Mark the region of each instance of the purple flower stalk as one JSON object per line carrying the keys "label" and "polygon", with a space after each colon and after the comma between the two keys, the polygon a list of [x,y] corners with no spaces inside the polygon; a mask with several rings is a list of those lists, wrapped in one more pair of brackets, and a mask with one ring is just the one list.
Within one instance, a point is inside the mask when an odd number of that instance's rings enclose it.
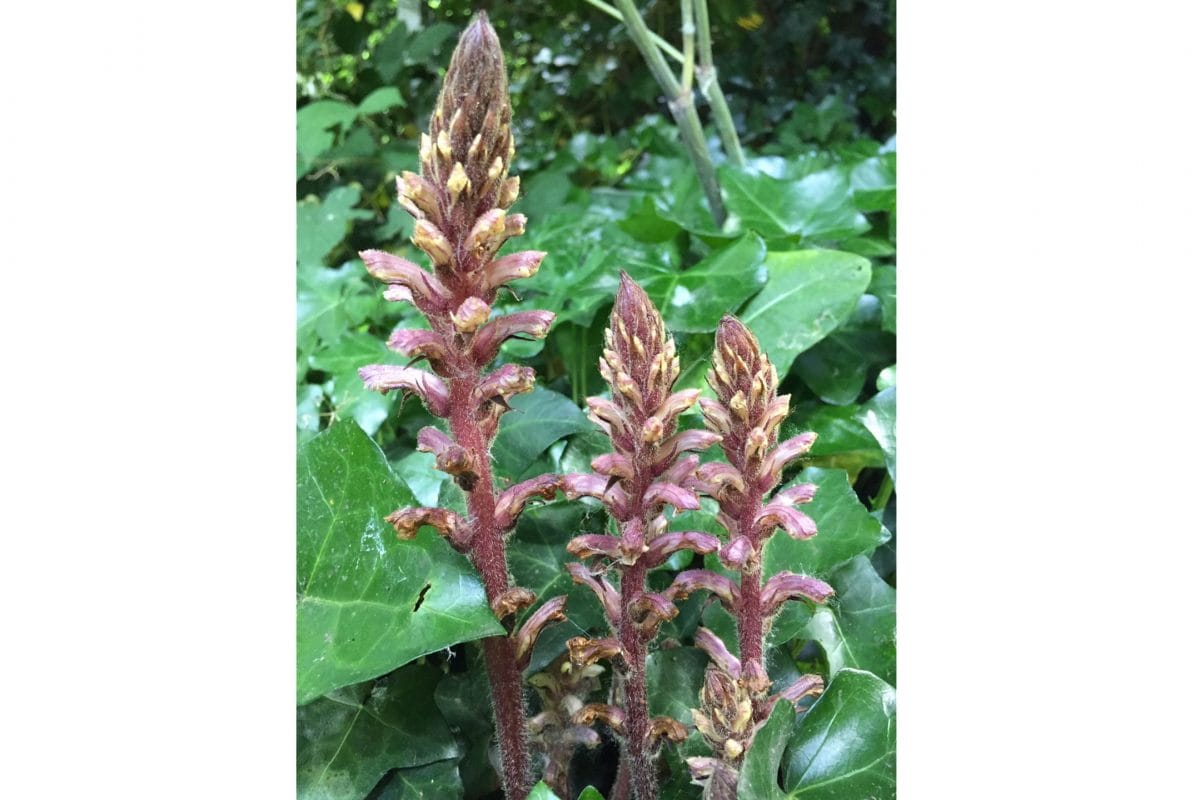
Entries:
{"label": "purple flower stalk", "polygon": [[[543,475],[498,492],[491,471],[490,448],[511,396],[533,390],[534,370],[511,364],[486,372],[504,340],[519,336],[545,338],[556,315],[545,311],[528,311],[492,318],[492,305],[501,286],[535,274],[545,252],[526,251],[495,258],[505,241],[524,232],[525,217],[506,212],[518,197],[519,178],[508,174],[514,152],[507,78],[500,43],[485,14],[480,12],[462,35],[452,57],[427,135],[422,133],[420,148],[421,175],[405,171],[397,180],[400,204],[416,219],[412,241],[433,263],[432,273],[400,257],[372,249],[360,253],[371,275],[387,284],[386,299],[413,303],[429,321],[429,330],[398,330],[389,338],[388,347],[415,360],[425,359],[431,372],[408,366],[370,365],[358,371],[368,388],[384,392],[398,389],[418,396],[433,415],[447,420],[449,432],[427,426],[418,435],[418,450],[435,454],[437,468],[450,474],[467,496],[467,517],[439,508],[405,508],[387,517],[401,538],[412,538],[422,524],[434,527],[471,560],[481,576],[491,606],[501,622],[537,600],[531,591],[510,585],[504,540],[529,500],[553,498],[562,481],[557,475]],[[515,634],[483,640],[503,769],[502,776],[506,798],[524,800],[532,786],[521,673],[538,634],[549,623],[563,619],[564,597],[546,602]]]}
{"label": "purple flower stalk", "polygon": [[[612,399],[588,398],[592,418],[608,433],[615,450],[592,461],[594,473],[564,475],[564,489],[569,497],[591,496],[604,503],[620,535],[588,534],[576,537],[566,547],[576,557],[598,559],[595,571],[575,563],[568,567],[575,581],[586,585],[599,597],[614,636],[594,640],[579,636],[568,643],[572,662],[583,667],[606,657],[614,661],[621,701],[613,705],[589,704],[575,714],[576,723],[605,722],[621,740],[623,760],[636,800],[652,800],[659,795],[654,760],[658,739],[681,741],[687,734],[681,723],[666,717],[648,717],[645,664],[648,646],[663,623],[679,613],[669,597],[646,590],[646,573],[680,548],[706,554],[719,548],[719,540],[705,532],[669,532],[664,509],[691,510],[701,507],[693,487],[699,457],[685,453],[706,448],[720,440],[717,434],[704,431],[676,431],[678,416],[695,403],[699,394],[697,390],[671,391],[680,370],[673,340],[646,293],[623,272],[598,368],[612,389]],[[610,566],[620,574],[619,591],[603,576]]]}
{"label": "purple flower stalk", "polygon": [[733,798],[740,757],[753,733],[749,723],[763,723],[778,698],[798,702],[802,696],[820,693],[823,685],[819,676],[804,676],[786,691],[768,697],[771,686],[763,655],[765,632],[784,602],[795,598],[823,604],[834,594],[831,586],[816,578],[784,571],[762,582],[763,546],[779,527],[796,539],[807,539],[817,534],[815,522],[794,506],[812,501],[817,486],[803,483],[764,499],[779,485],[784,467],[809,451],[817,436],[806,432],[777,444],[778,428],[788,414],[789,396],[777,396],[778,378],[776,371],[750,330],[730,315],[719,324],[708,382],[718,398],[699,400],[708,429],[721,437],[721,446],[729,463],[707,463],[697,472],[701,490],[719,502],[718,520],[729,533],[729,540],[717,553],[723,566],[740,574],[739,583],[706,569],[681,572],[668,592],[673,598],[702,587],[716,595],[737,620],[740,659],[729,653],[720,639],[702,627],[695,641],[713,660],[702,696],[703,709],[697,711],[697,726],[712,745],[715,757],[690,760],[694,778],[706,786],[706,799]]}

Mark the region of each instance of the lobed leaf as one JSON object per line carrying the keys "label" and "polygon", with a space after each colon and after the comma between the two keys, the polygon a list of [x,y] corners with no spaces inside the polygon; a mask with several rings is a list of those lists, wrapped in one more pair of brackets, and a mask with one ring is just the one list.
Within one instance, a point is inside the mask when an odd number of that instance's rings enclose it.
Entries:
{"label": "lobed leaf", "polygon": [[424,530],[412,542],[399,542],[383,517],[400,507],[417,504],[410,491],[396,480],[380,450],[353,421],[340,421],[299,447],[297,466],[297,703],[304,704],[334,689],[383,674],[422,655],[462,642],[503,633],[486,600],[482,585],[468,562],[432,531]]}

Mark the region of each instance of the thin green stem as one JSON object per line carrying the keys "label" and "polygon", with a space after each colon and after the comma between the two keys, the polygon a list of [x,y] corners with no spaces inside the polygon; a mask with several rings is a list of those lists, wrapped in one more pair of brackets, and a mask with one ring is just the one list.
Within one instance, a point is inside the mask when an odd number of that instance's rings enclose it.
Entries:
{"label": "thin green stem", "polygon": [[890,475],[885,474],[880,487],[876,495],[871,502],[872,508],[875,512],[884,509],[890,499],[894,489],[894,484]]}
{"label": "thin green stem", "polygon": [[693,7],[693,0],[681,0],[681,30],[684,58],[680,79],[681,93],[691,93],[693,84],[695,57],[695,40],[696,28]]}
{"label": "thin green stem", "polygon": [[697,70],[698,87],[713,109],[713,120],[718,130],[726,156],[737,166],[743,168],[747,165],[724,94],[718,82],[716,69],[713,62],[710,27],[707,4],[707,0],[694,0],[696,23],[699,35],[699,55],[700,65]]}
{"label": "thin green stem", "polygon": [[[650,36],[654,44],[664,53],[675,61],[681,64],[684,62],[684,55],[676,48],[656,34],[650,32]],[[617,20],[624,21],[621,12],[611,5],[601,0],[585,0],[585,2]]]}
{"label": "thin green stem", "polygon": [[712,217],[717,226],[722,226],[727,216],[715,170],[704,139],[702,127],[695,109],[691,90],[684,91],[651,39],[651,34],[632,0],[617,0],[618,7],[623,16],[627,29],[655,78],[668,98],[668,105],[680,131],[681,137],[708,201]]}

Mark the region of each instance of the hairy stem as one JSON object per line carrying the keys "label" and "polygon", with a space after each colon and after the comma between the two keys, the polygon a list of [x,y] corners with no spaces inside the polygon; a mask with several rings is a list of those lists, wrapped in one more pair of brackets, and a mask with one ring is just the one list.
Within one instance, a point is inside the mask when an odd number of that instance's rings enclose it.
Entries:
{"label": "hairy stem", "polygon": [[[761,557],[762,543],[760,536],[755,535],[753,521],[762,509],[761,500],[751,498],[739,519],[739,533],[746,536],[752,543],[756,557],[751,559],[750,564],[741,574],[739,587],[740,595],[737,617],[740,661],[744,665],[754,658],[765,667],[763,656],[765,630],[761,597],[762,583]],[[766,719],[770,711],[764,698],[753,698],[754,721],[759,722]]]}
{"label": "hairy stem", "polygon": [[[476,375],[450,381],[452,409],[449,424],[455,440],[471,454],[477,467],[478,477],[467,498],[470,525],[473,532],[470,559],[482,578],[489,604],[510,587],[503,537],[495,525],[495,491],[490,465],[489,444],[471,413],[471,397],[481,378]],[[523,691],[523,679],[517,664],[513,640],[507,634],[483,640],[483,649],[492,692],[494,719],[503,767],[502,774],[505,796],[511,800],[524,800],[532,787],[527,741],[527,727]]]}
{"label": "hairy stem", "polygon": [[[624,687],[625,695],[624,702],[626,735],[623,744],[625,760],[629,767],[630,780],[636,800],[655,800],[658,795],[656,778],[649,736],[649,718],[645,667],[647,647],[627,611],[622,617],[619,633],[620,642],[625,653]],[[631,603],[643,593],[647,569],[643,562],[639,561],[625,570],[621,580],[621,600],[623,609],[628,609]]]}

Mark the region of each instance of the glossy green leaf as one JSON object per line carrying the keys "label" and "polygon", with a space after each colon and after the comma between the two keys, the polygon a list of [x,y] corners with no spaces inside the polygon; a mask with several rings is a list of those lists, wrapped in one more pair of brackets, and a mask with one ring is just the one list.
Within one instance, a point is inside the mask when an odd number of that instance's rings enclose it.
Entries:
{"label": "glossy green leaf", "polygon": [[[744,759],[737,796],[765,800],[884,800],[895,797],[895,693],[891,686],[869,672],[848,669],[838,674],[813,706],[798,719],[790,703],[777,703],[764,726],[757,733]],[[778,783],[781,765],[783,769],[783,784]]]}
{"label": "glossy green leaf", "polygon": [[385,786],[376,794],[371,796],[373,800],[461,800],[465,794],[457,763],[453,760],[448,760],[413,768],[398,770],[390,778]]}
{"label": "glossy green leaf", "polygon": [[321,264],[326,255],[345,237],[353,220],[371,218],[371,212],[356,208],[361,196],[361,188],[356,185],[334,187],[322,200],[309,196],[297,203],[297,263],[301,265]]}
{"label": "glossy green leaf", "polygon": [[888,471],[894,482],[896,478],[896,469],[895,408],[896,388],[892,387],[882,391],[861,407],[858,417],[878,442],[885,455]]}
{"label": "glossy green leaf", "polygon": [[545,449],[562,437],[591,430],[594,426],[579,407],[564,395],[537,386],[532,392],[515,396],[509,401],[512,409],[502,417],[498,433],[492,449],[496,470],[499,475],[514,478],[521,475]]}
{"label": "glossy green leaf", "polygon": [[836,599],[827,607],[819,607],[804,632],[807,638],[815,639],[825,652],[830,675],[835,675],[845,667],[867,670],[894,684],[896,676],[895,607],[896,591],[880,578],[867,557],[859,556],[833,572],[829,579],[836,592]]}
{"label": "glossy green leaf", "polygon": [[557,313],[559,324],[570,322],[580,325],[590,325],[598,308],[611,303],[619,283],[619,272],[622,268],[641,283],[648,276],[678,271],[682,260],[678,246],[671,242],[653,243],[638,241],[620,229],[615,223],[617,216],[600,208],[591,207],[583,214],[572,211],[551,214],[530,230],[521,243],[522,249],[536,249],[548,252],[536,276],[513,286],[522,296],[537,297],[537,307]]}
{"label": "glossy green leaf", "polygon": [[351,261],[334,270],[319,265],[301,266],[298,272],[296,305],[297,313],[297,346],[302,356],[314,353],[323,345],[330,345],[346,334],[347,330],[365,321],[383,301],[366,282],[360,262]]}
{"label": "glossy green leaf", "polygon": [[755,333],[780,375],[786,375],[797,355],[818,342],[835,329],[855,310],[858,300],[869,284],[871,272],[869,261],[859,256],[830,250],[802,250],[767,253],[766,262],[769,278],[766,286],[738,316]]}
{"label": "glossy green leaf", "polygon": [[462,648],[464,663],[455,663],[452,672],[440,681],[435,692],[435,701],[440,712],[466,752],[458,764],[459,775],[467,797],[483,797],[499,787],[499,778],[490,760],[494,730],[490,688],[481,646],[472,642]]}
{"label": "glossy green leaf", "polygon": [[852,485],[861,469],[868,467],[883,467],[885,463],[884,455],[876,440],[856,416],[859,410],[858,405],[836,406],[810,402],[796,405],[791,416],[784,424],[780,437],[785,439],[804,431],[814,431],[819,435],[807,461],[814,466],[846,470]]}
{"label": "glossy green leaf", "polygon": [[297,703],[306,703],[336,688],[383,674],[420,656],[457,643],[504,632],[486,602],[483,588],[469,563],[431,530],[425,528],[413,542],[399,542],[383,518],[392,511],[414,503],[410,491],[396,480],[380,450],[353,421],[341,421],[300,447],[297,462]]}
{"label": "glossy green leaf", "polygon": [[873,268],[872,278],[868,291],[878,297],[882,304],[882,328],[896,334],[896,266],[885,265]]}
{"label": "glossy green leaf", "polygon": [[434,689],[442,674],[433,666],[410,665],[380,680],[337,689],[326,696],[297,709],[297,795],[300,800],[361,800],[389,769],[414,767],[456,757],[462,753],[433,701]]}
{"label": "glossy green leaf", "polygon": [[764,550],[764,573],[769,576],[784,570],[825,578],[839,565],[858,555],[869,553],[887,538],[886,531],[861,503],[851,487],[844,470],[829,470],[811,467],[804,470],[785,486],[801,483],[815,483],[818,489],[812,502],[799,508],[816,522],[818,533],[814,538],[802,541],[793,539],[782,531],[777,531],[768,541]]}
{"label": "glossy green leaf", "polygon": [[737,791],[738,797],[753,798],[757,800],[787,800],[788,795],[783,792],[778,781],[780,765],[795,722],[796,713],[791,703],[777,702],[765,723],[755,734],[750,746],[743,759]]}
{"label": "glossy green leaf", "polygon": [[699,707],[699,695],[709,658],[704,651],[691,647],[675,647],[651,652],[647,659],[646,668],[649,712],[651,716],[670,716],[686,726],[692,723],[691,709]]}
{"label": "glossy green leaf", "polygon": [[754,170],[741,170],[726,164],[719,171],[729,213],[738,217],[746,228],[756,231],[769,239],[800,234],[806,237],[834,238],[863,232],[869,229],[869,223],[853,205],[849,179],[839,169],[830,169],[808,175],[798,180],[779,180]]}
{"label": "glossy green leaf", "polygon": [[895,689],[870,672],[846,669],[836,675],[823,694],[795,727],[784,755],[784,784],[789,799],[816,800],[846,800],[850,798],[891,798],[895,796],[896,748]]}
{"label": "glossy green leaf", "polygon": [[668,329],[679,332],[714,332],[722,316],[736,311],[744,301],[762,288],[768,279],[764,262],[766,247],[761,238],[754,234],[748,234],[734,242],[711,253],[698,263],[684,270],[651,274],[642,279],[642,285],[665,319]]}
{"label": "glossy green leaf", "polygon": [[552,791],[544,782],[540,781],[533,788],[529,795],[527,796],[527,800],[563,800],[559,796]]}
{"label": "glossy green leaf", "polygon": [[357,113],[361,115],[369,115],[379,113],[397,107],[403,107],[405,103],[398,89],[394,86],[384,86],[373,91],[360,102],[357,108]]}
{"label": "glossy green leaf", "polygon": [[335,139],[334,128],[338,128],[344,131],[355,118],[358,113],[353,106],[336,100],[318,100],[301,107],[296,114],[297,138],[297,155],[302,169],[307,169],[318,156],[333,145]]}
{"label": "glossy green leaf", "polygon": [[578,796],[577,800],[605,800],[602,794],[594,786],[588,786]]}

